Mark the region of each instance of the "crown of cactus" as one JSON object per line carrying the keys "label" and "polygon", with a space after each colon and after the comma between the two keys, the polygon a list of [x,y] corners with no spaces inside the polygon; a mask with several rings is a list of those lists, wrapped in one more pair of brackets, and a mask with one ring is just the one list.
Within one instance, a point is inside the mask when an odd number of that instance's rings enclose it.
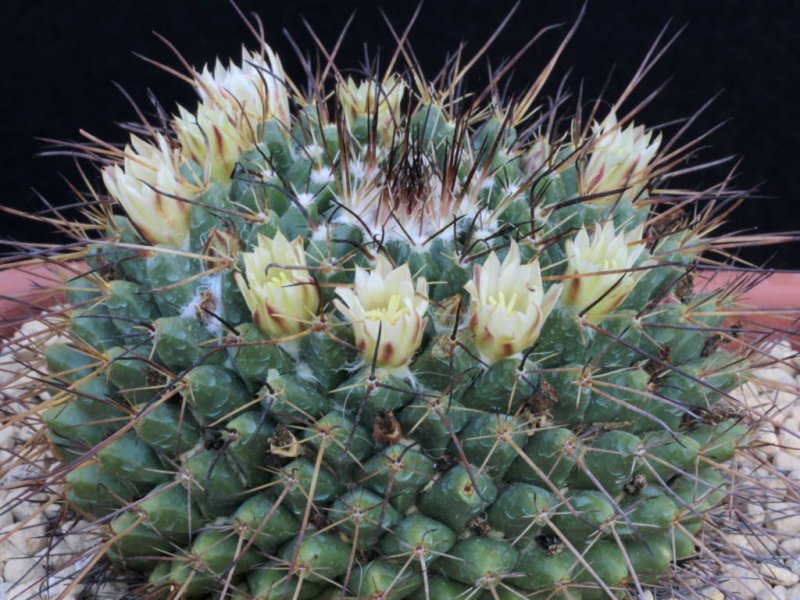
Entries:
{"label": "crown of cactus", "polygon": [[68,504],[105,524],[107,558],[146,575],[154,596],[320,599],[611,598],[655,584],[675,563],[695,554],[704,518],[726,492],[726,466],[747,430],[719,408],[742,374],[742,358],[721,348],[719,330],[731,294],[695,292],[689,284],[715,222],[710,206],[678,219],[691,196],[652,189],[675,155],[659,156],[660,136],[610,114],[581,132],[577,117],[564,135],[533,106],[538,84],[517,103],[454,96],[455,78],[437,89],[415,71],[320,83],[307,98],[287,78],[277,57],[266,46],[258,53],[243,52],[241,63],[193,74],[201,101],[194,114],[182,107],[167,131],[132,138],[118,162],[102,168],[107,193],[119,206],[100,218],[106,234],[86,251],[91,273],[69,283],[71,340],[47,349],[52,397],[44,416],[53,450],[67,466]]}

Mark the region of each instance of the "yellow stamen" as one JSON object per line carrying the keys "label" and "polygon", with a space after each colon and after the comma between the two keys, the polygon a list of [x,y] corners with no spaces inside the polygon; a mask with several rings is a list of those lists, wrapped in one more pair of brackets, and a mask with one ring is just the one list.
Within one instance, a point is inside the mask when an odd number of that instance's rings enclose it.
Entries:
{"label": "yellow stamen", "polygon": [[401,297],[397,294],[393,294],[390,298],[387,306],[383,307],[370,309],[365,311],[367,318],[374,320],[378,320],[390,323],[394,323],[402,317],[410,312],[409,307],[401,303]]}
{"label": "yellow stamen", "polygon": [[285,271],[280,271],[277,275],[273,275],[268,281],[268,284],[278,287],[283,287],[292,283]]}
{"label": "yellow stamen", "polygon": [[611,271],[619,269],[619,265],[616,259],[611,260],[603,259],[603,271]]}
{"label": "yellow stamen", "polygon": [[505,310],[509,312],[513,312],[518,298],[518,294],[514,293],[510,299],[506,302],[505,294],[500,290],[496,296],[490,296],[488,299],[490,304],[494,306],[499,306]]}

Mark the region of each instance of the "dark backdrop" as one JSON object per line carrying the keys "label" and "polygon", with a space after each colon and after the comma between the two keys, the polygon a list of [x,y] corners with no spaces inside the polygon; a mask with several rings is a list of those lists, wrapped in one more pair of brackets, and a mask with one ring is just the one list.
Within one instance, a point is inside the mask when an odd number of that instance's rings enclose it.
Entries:
{"label": "dark backdrop", "polygon": [[[595,98],[607,81],[609,99],[622,89],[659,31],[672,18],[671,30],[689,26],[646,81],[637,98],[669,79],[668,87],[642,114],[651,126],[690,114],[717,92],[723,92],[693,131],[697,133],[728,119],[723,129],[714,134],[702,158],[709,159],[732,155],[742,159],[737,184],[747,188],[758,186],[759,195],[739,211],[730,228],[756,228],[763,232],[800,229],[800,176],[800,3],[790,0],[676,0],[659,2],[590,0],[585,20],[557,68],[557,79],[572,67],[571,87],[583,84],[585,99]],[[35,157],[45,146],[38,138],[77,139],[79,127],[112,142],[126,139],[115,123],[135,118],[133,111],[111,81],[119,82],[141,106],[146,106],[149,87],[170,110],[174,102],[193,103],[191,91],[174,77],[145,63],[134,52],[176,66],[176,60],[152,32],[157,31],[171,40],[189,61],[198,66],[216,57],[238,56],[242,41],[252,46],[250,35],[227,0],[151,0],[115,2],[104,0],[4,0],[0,9],[2,80],[0,160],[2,203],[33,211],[41,206],[33,188],[55,205],[72,201],[62,176],[77,180],[69,159]],[[358,10],[337,62],[358,68],[367,47],[371,55],[380,47],[386,55],[394,45],[375,3],[349,0],[238,0],[240,8],[261,14],[271,43],[281,54],[291,76],[303,78],[284,29],[304,48],[314,49],[303,23],[303,16],[330,48],[354,8]],[[428,0],[410,39],[421,63],[431,75],[462,39],[470,52],[478,48],[512,7],[513,0],[462,0],[455,2]],[[522,0],[519,10],[488,55],[494,65],[520,48],[535,31],[547,24],[573,21],[583,0]],[[558,32],[547,35],[515,68],[512,89],[532,79],[561,38]],[[800,267],[800,245],[747,250],[746,257],[778,267]],[[49,229],[3,215],[1,236],[22,241],[53,239]],[[382,3],[391,21],[402,29],[418,3],[395,0]],[[723,176],[728,166],[695,177],[698,186]],[[470,84],[481,85],[484,69],[478,69]]]}

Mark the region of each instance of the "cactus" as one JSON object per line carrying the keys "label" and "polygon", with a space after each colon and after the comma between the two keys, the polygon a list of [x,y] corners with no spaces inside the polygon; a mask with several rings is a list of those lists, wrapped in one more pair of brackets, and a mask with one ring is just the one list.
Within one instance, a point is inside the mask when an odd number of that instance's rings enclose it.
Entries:
{"label": "cactus", "polygon": [[559,101],[537,110],[538,81],[515,103],[490,94],[459,96],[460,73],[429,84],[414,66],[365,77],[314,81],[307,95],[288,79],[277,56],[263,43],[257,52],[243,52],[241,63],[190,72],[200,99],[194,111],[184,108],[163,129],[147,123],[102,171],[106,207],[93,212],[98,237],[87,246],[88,274],[69,283],[69,340],[46,350],[52,400],[43,416],[52,450],[66,466],[67,503],[104,526],[108,560],[144,575],[150,597],[445,599],[450,598],[618,598],[656,585],[674,565],[702,552],[707,517],[729,491],[728,463],[750,434],[746,421],[729,410],[729,392],[741,382],[748,358],[720,345],[737,339],[723,324],[737,289],[708,292],[691,286],[692,274],[713,249],[720,188],[700,194],[660,188],[677,156],[661,145],[661,136],[609,111],[599,123],[561,117]]}

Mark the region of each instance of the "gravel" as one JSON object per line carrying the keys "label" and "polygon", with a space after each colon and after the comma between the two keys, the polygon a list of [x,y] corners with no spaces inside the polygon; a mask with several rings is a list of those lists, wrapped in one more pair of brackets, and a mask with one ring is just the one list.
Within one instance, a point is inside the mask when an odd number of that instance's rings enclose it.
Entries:
{"label": "gravel", "polygon": [[[741,598],[746,600],[766,598],[800,600],[800,445],[800,359],[786,342],[763,349],[763,361],[748,382],[732,394],[742,412],[765,416],[748,455],[740,457],[733,466],[737,471],[734,499],[712,517],[716,526],[702,542],[717,553],[718,560],[693,561],[677,572],[663,592],[645,594],[645,598],[689,597],[710,599]],[[57,318],[43,319],[27,322],[0,355],[0,552],[0,600],[45,599],[117,599],[126,597],[129,588],[122,577],[97,560],[102,541],[99,524],[87,522],[67,509],[60,500],[61,488],[53,474],[58,465],[47,452],[35,410],[51,398],[39,389],[37,374],[41,372],[36,360],[42,346],[59,340]]]}
{"label": "gravel", "polygon": [[58,319],[40,319],[24,324],[0,355],[0,479],[0,600],[32,599],[123,598],[125,589],[93,584],[77,584],[75,579],[94,559],[101,542],[97,526],[82,519],[65,508],[60,499],[61,486],[48,483],[52,470],[58,467],[43,443],[42,432],[35,410],[50,399],[49,394],[41,391],[37,379],[41,366],[37,361],[42,346],[66,339],[58,336]]}

